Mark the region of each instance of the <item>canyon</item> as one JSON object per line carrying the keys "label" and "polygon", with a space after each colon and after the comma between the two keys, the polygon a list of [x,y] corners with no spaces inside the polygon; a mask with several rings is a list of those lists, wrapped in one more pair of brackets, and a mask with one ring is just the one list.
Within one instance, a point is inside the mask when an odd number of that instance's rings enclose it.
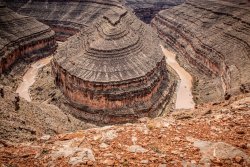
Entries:
{"label": "canyon", "polygon": [[71,1],[59,0],[9,0],[4,3],[0,2],[0,151],[0,165],[5,166],[141,166],[156,166],[160,167],[173,166],[223,166],[250,167],[250,74],[250,40],[250,2],[246,0],[154,0],[75,0]]}
{"label": "canyon", "polygon": [[83,30],[77,35],[71,38],[56,54],[52,62],[52,67],[56,85],[57,85],[69,101],[72,106],[80,110],[79,112],[73,114],[85,120],[109,124],[127,122],[131,122],[141,117],[155,117],[164,111],[166,106],[171,100],[175,85],[170,80],[165,59],[157,41],[157,36],[150,27],[145,25],[124,7],[113,7],[110,11],[105,13],[104,16],[96,20],[94,24]]}
{"label": "canyon", "polygon": [[80,31],[80,29],[85,27],[92,22],[96,18],[104,13],[114,6],[118,5],[116,0],[103,1],[103,0],[74,1],[69,2],[60,0],[51,1],[41,0],[43,1],[29,0],[21,0],[23,1],[15,0],[6,1],[7,6],[17,12],[21,14],[36,18],[38,20],[50,26],[56,33],[56,40],[63,42],[67,40],[71,36],[75,34]]}
{"label": "canyon", "polygon": [[177,53],[177,57],[193,76],[195,80],[194,95],[197,103],[203,103],[211,101],[219,101],[223,100],[231,95],[249,91],[249,69],[250,65],[249,26],[249,2],[243,1],[239,4],[222,1],[202,1],[188,0],[184,4],[159,12],[152,22],[151,25],[158,31],[159,37],[174,49]]}
{"label": "canyon", "polygon": [[81,28],[86,26],[99,16],[110,8],[110,6],[116,5],[118,2],[127,6],[143,21],[149,25],[150,22],[159,11],[178,5],[184,2],[184,0],[174,0],[176,1],[168,0],[126,0],[118,1],[114,0],[105,2],[100,0],[96,1],[92,0],[84,1],[71,1],[70,3],[66,1],[58,0],[48,1],[44,0],[40,1],[32,0],[11,0],[6,2],[8,7],[19,13],[37,18],[38,20],[47,24],[57,33],[57,40],[64,41],[70,36],[73,35],[81,29]]}

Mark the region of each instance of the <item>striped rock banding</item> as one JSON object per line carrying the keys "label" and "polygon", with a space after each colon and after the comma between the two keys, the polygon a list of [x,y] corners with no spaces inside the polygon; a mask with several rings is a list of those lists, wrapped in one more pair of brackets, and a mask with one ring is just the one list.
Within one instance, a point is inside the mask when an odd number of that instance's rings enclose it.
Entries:
{"label": "striped rock banding", "polygon": [[83,119],[105,123],[118,123],[132,121],[138,118],[146,116],[157,116],[161,111],[165,103],[170,99],[169,95],[170,87],[168,83],[169,78],[164,55],[160,49],[156,34],[151,29],[151,28],[143,23],[123,7],[115,7],[105,13],[93,24],[88,28],[84,29],[77,35],[69,39],[64,48],[60,49],[52,61],[52,67],[56,85],[59,87],[72,106],[78,109],[74,114]]}
{"label": "striped rock banding", "polygon": [[[0,9],[0,74],[8,70],[18,59],[23,58],[37,59],[40,57],[46,56],[51,53],[55,51],[56,47],[56,43],[54,37],[54,31],[50,28],[42,23],[39,22],[33,18],[21,15],[18,14],[8,8],[1,2]],[[36,56],[32,56],[33,53]]]}

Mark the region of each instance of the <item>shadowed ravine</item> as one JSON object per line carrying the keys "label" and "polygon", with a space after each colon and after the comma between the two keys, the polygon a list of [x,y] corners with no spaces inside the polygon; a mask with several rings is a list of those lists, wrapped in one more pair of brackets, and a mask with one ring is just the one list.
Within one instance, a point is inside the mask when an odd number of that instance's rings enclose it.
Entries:
{"label": "shadowed ravine", "polygon": [[173,68],[176,71],[180,78],[180,81],[178,85],[177,91],[177,95],[175,107],[177,109],[193,109],[195,105],[192,94],[192,76],[183,68],[182,68],[176,60],[176,55],[172,52],[171,52],[166,49],[161,45],[162,50],[166,57],[167,64]]}

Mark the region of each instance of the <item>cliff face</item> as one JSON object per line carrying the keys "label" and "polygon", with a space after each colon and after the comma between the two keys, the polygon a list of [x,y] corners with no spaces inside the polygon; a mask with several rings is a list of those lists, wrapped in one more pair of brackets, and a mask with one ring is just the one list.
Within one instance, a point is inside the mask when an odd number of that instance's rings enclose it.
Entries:
{"label": "cliff face", "polygon": [[137,120],[135,119],[146,116],[155,116],[159,115],[171,98],[175,85],[172,85],[169,79],[164,55],[159,47],[157,39],[157,34],[153,32],[151,28],[143,23],[134,15],[128,11],[123,7],[113,7],[111,10],[105,13],[92,25],[88,28],[84,29],[78,34],[70,39],[60,51],[54,57],[52,65],[56,84],[61,90],[70,102],[71,105],[81,110],[73,114],[84,119],[91,121],[107,123],[118,123]]}
{"label": "cliff face", "polygon": [[133,10],[137,17],[138,17],[143,21],[146,23],[150,23],[151,21],[158,12],[165,9],[173,7],[180,4],[184,2],[184,0],[124,0],[126,1],[125,4],[133,9]]}
{"label": "cliff face", "polygon": [[[7,8],[3,4],[0,7],[0,65],[0,74],[9,69],[11,65],[15,63],[18,59],[23,58],[32,58],[36,59],[40,56],[44,56],[52,53],[55,49],[56,44],[54,38],[54,32],[47,26],[37,21],[33,18],[25,16],[20,15]],[[31,54],[35,54],[37,56],[32,57]]]}
{"label": "cliff face", "polygon": [[228,1],[206,1],[190,0],[185,3],[176,7],[162,11],[155,17],[151,24],[157,31],[160,38],[176,51],[179,55],[179,59],[185,65],[196,78],[194,86],[196,99],[198,103],[223,99],[225,94],[225,98],[229,98],[231,93],[232,94],[249,91],[250,67],[250,15],[249,2],[245,1],[230,2]]}
{"label": "cliff face", "polygon": [[21,1],[14,0],[10,0],[5,3],[11,8],[21,14],[34,17],[38,20],[50,26],[56,33],[56,40],[62,41],[66,41],[67,38],[77,33],[82,28],[87,26],[85,25],[90,23],[101,14],[108,10],[112,6],[116,6],[118,2],[114,0],[108,1],[95,0],[81,1],[64,1],[60,0],[48,1],[44,0],[40,1],[33,0],[29,1],[25,0]]}

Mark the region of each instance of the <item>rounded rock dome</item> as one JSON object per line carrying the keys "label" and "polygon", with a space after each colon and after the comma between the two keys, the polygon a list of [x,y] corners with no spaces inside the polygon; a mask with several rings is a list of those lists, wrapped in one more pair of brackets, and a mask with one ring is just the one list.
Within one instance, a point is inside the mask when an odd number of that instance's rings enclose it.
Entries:
{"label": "rounded rock dome", "polygon": [[110,10],[97,20],[94,24],[87,28],[82,30],[79,34],[71,38],[66,44],[54,57],[52,65],[56,85],[59,87],[71,105],[79,110],[75,115],[84,119],[105,123],[117,123],[131,121],[144,116],[156,116],[163,104],[165,103],[168,92],[168,74],[165,59],[157,41],[156,34],[146,25],[140,21],[135,16],[125,9],[121,7]]}

